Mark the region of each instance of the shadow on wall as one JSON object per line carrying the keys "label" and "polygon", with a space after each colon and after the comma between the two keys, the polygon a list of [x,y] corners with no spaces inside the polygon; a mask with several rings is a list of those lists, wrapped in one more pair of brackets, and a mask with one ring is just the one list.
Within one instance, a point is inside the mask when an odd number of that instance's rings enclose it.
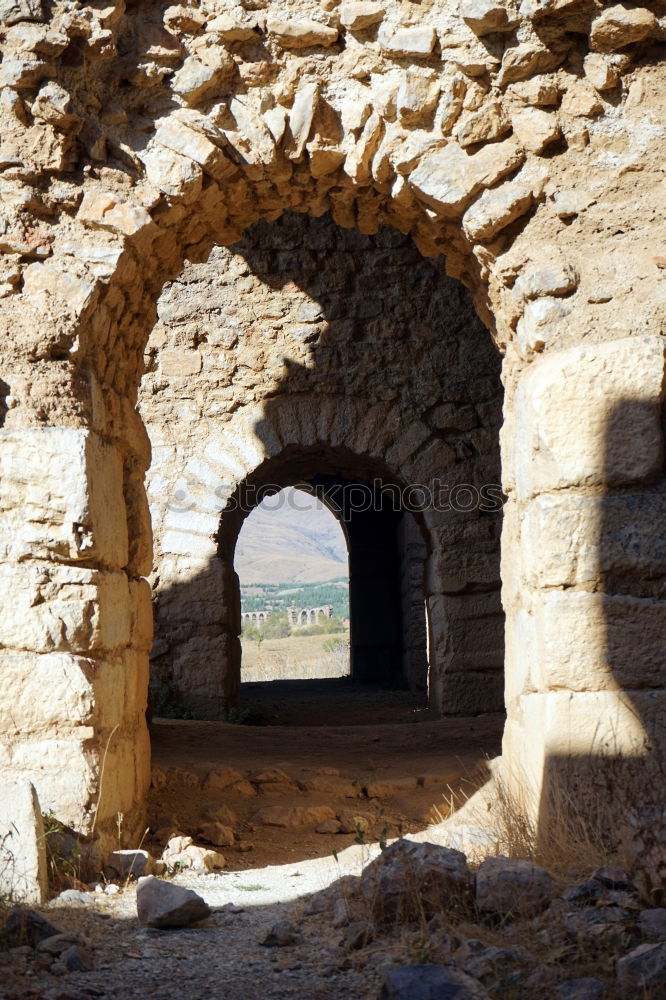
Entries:
{"label": "shadow on wall", "polygon": [[[573,538],[577,556],[571,589],[551,591],[543,605],[543,643],[554,652],[548,670],[544,726],[546,741],[538,835],[546,849],[561,833],[562,822],[590,830],[612,852],[617,851],[645,870],[648,891],[666,890],[666,720],[664,692],[664,638],[666,634],[666,489],[663,460],[664,414],[659,400],[627,399],[609,406],[597,437],[603,448],[601,487],[553,499],[550,515],[559,533]],[[570,450],[583,450],[594,438],[595,426],[584,429]]]}
{"label": "shadow on wall", "polygon": [[[237,432],[246,399],[231,400],[218,426],[206,402],[189,427],[180,421],[171,432],[201,446],[179,472],[187,481],[186,495],[165,497],[170,525],[178,524],[179,544],[157,556],[153,692],[204,718],[220,718],[238,696],[240,611],[233,557],[237,528],[227,536],[220,529],[228,501],[243,480],[250,480],[269,455],[280,487],[328,474],[363,482],[379,474],[406,485],[439,482],[459,493],[460,505],[433,504],[421,516],[427,547],[426,589],[429,601],[431,662],[437,661],[436,704],[458,714],[499,710],[503,704],[503,619],[499,597],[499,546],[501,515],[497,501],[484,509],[462,503],[468,483],[476,491],[500,481],[498,436],[502,395],[499,357],[463,286],[443,276],[441,262],[424,260],[405,236],[384,229],[375,238],[337,228],[329,218],[315,219],[286,215],[278,223],[254,225],[232,252],[246,261],[246,273],[280,296],[258,294],[244,308],[256,311],[256,323],[235,327],[236,344],[221,355],[229,359],[230,385],[246,387],[256,415],[244,437]],[[192,396],[193,384],[205,388],[210,347],[203,347],[200,375],[168,386]],[[209,313],[204,320],[211,333],[234,317]],[[203,537],[198,523],[214,513],[218,530]],[[197,424],[204,419],[220,438],[207,444]],[[299,304],[295,314],[288,313],[291,299]],[[161,533],[156,528],[156,551],[160,553]],[[418,580],[411,590],[420,595]]]}

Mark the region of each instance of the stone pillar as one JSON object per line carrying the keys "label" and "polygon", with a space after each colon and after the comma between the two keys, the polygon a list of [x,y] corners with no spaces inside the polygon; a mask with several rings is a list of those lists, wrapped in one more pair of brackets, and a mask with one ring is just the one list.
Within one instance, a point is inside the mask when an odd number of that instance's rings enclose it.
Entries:
{"label": "stone pillar", "polygon": [[128,537],[127,484],[132,477],[125,449],[87,428],[31,427],[0,430],[0,511],[4,548],[0,574],[5,603],[0,622],[0,640],[4,694],[0,706],[0,763],[7,779],[19,778],[33,782],[42,812],[53,812],[60,821],[86,834],[97,833],[101,851],[108,847],[120,813],[123,830],[131,837],[141,829],[141,805],[149,784],[150,756],[145,717],[148,670],[147,654],[152,632],[150,589],[140,575],[147,567],[135,561],[141,551],[150,553],[150,537],[137,547]]}
{"label": "stone pillar", "polygon": [[503,597],[507,618],[506,700],[508,716],[504,739],[504,775],[543,831],[563,780],[580,805],[584,791],[601,782],[605,799],[622,798],[621,775],[632,762],[643,767],[650,760],[650,746],[663,745],[666,702],[663,672],[663,639],[666,632],[666,536],[664,530],[666,503],[663,454],[664,341],[658,336],[643,335],[578,346],[539,357],[516,376],[509,371],[503,443],[505,487],[508,494],[503,539]]}

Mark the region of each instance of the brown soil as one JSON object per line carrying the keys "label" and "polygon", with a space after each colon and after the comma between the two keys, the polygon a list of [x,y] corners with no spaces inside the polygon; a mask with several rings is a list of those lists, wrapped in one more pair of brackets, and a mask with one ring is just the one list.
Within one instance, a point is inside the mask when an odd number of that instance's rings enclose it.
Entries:
{"label": "brown soil", "polygon": [[[248,713],[246,721],[269,723],[257,725],[158,719],[152,724],[154,783],[150,803],[151,834],[148,846],[159,856],[170,831],[188,834],[203,845],[199,829],[213,817],[234,829],[234,846],[216,845],[227,859],[227,869],[239,870],[332,855],[360,838],[356,823],[367,827],[362,836],[367,842],[419,830],[448,814],[447,800],[452,792],[466,794],[485,780],[485,760],[498,754],[504,718],[498,714],[433,720],[417,695],[402,691],[384,691],[343,681],[278,682],[243,686],[242,705]],[[317,833],[314,820],[295,826],[292,813],[286,817],[289,827],[267,825],[257,814],[271,806],[316,808],[327,807],[351,832]],[[223,789],[206,787],[208,774],[232,767],[243,780]],[[265,781],[267,768],[280,768],[291,780]],[[305,788],[314,779],[319,788]]]}

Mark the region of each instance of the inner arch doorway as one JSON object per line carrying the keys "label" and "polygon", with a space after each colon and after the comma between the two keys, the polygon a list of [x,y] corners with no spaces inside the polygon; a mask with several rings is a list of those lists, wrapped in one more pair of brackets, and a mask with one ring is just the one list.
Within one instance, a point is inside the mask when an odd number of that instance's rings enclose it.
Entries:
{"label": "inner arch doorway", "polygon": [[[428,665],[424,585],[424,571],[427,549],[425,538],[412,513],[403,506],[403,490],[396,484],[377,476],[372,480],[348,477],[339,472],[316,473],[310,478],[297,483],[298,492],[306,491],[322,502],[340,522],[347,543],[349,575],[350,673],[354,681],[392,687],[404,687],[416,692],[426,692]],[[228,558],[236,547],[240,531],[239,518],[232,515],[239,511],[241,526],[253,507],[280,488],[271,483],[249,480],[242,485],[222,520],[220,546],[222,558]],[[304,609],[296,613],[308,619],[300,624],[312,624],[312,613]],[[241,669],[239,663],[229,664],[234,673]],[[238,574],[232,578],[234,587],[238,587]]]}

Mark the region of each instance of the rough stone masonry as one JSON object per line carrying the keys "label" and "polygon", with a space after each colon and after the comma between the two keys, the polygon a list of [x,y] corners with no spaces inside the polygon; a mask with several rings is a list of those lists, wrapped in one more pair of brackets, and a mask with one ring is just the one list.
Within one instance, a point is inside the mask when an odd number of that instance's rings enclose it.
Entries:
{"label": "rough stone masonry", "polygon": [[[145,712],[151,642],[151,520],[144,484],[152,453],[137,402],[151,332],[145,392],[170,377],[202,407],[189,429],[216,416],[218,450],[189,457],[200,461],[197,502],[226,502],[221,482],[231,489],[292,447],[345,449],[367,469],[383,461],[402,477],[430,451],[433,475],[456,454],[431,420],[433,404],[459,433],[469,404],[485,444],[460,462],[493,456],[493,394],[468,396],[493,369],[471,305],[495,344],[503,382],[502,479],[505,492],[501,576],[506,627],[505,690],[507,717],[501,772],[523,793],[530,816],[546,823],[549,788],[561,773],[599,776],[620,757],[643,768],[664,740],[663,634],[666,626],[663,421],[665,304],[664,163],[666,2],[610,4],[595,0],[430,0],[414,2],[155,2],[0,0],[0,180],[2,459],[2,767],[8,778],[33,782],[41,807],[109,847],[120,811],[128,834],[140,828],[150,765]],[[165,284],[201,265],[233,277],[237,298],[276,270],[240,270],[237,243],[259,223],[266,232],[287,211],[361,233],[349,238],[360,259],[378,253],[388,229],[410,238],[385,244],[386,266],[410,296],[416,275],[442,268],[463,288],[440,284],[441,320],[426,334],[405,326],[386,364],[362,358],[361,338],[346,359],[335,315],[290,317],[282,344],[263,339],[263,319],[237,354],[232,318],[216,321],[205,350],[170,321],[157,328],[157,302]],[[464,638],[483,609],[457,613],[493,588],[477,585],[473,554],[482,550],[474,517],[469,544],[441,514],[424,520],[429,598],[439,605],[438,691],[464,669]],[[198,552],[209,556],[222,507],[199,509]],[[464,374],[459,396],[435,385],[446,365],[447,337]],[[287,275],[264,299],[286,317],[297,277]],[[216,363],[229,385],[207,402],[198,390]],[[290,364],[303,384],[304,411],[285,400]],[[306,408],[337,371],[320,424]],[[369,373],[371,406],[350,388]],[[381,340],[385,307],[381,300],[374,320]],[[468,341],[459,316],[469,302]],[[416,263],[408,242],[433,263]],[[150,483],[160,474],[158,448]]]}

